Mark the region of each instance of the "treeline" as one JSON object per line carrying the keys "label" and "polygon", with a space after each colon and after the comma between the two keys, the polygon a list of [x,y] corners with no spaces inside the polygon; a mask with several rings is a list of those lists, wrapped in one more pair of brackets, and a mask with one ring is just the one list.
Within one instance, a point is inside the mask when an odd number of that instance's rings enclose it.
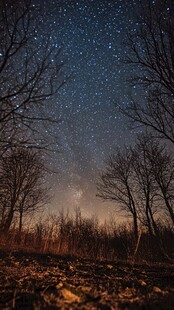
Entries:
{"label": "treeline", "polygon": [[[23,218],[30,213],[39,209],[47,202],[48,198],[44,180],[46,170],[43,158],[47,151],[53,148],[51,136],[47,137],[50,126],[57,125],[58,121],[51,111],[51,104],[52,100],[64,83],[64,75],[62,71],[63,62],[60,58],[60,49],[51,42],[49,33],[47,37],[41,27],[41,8],[31,0],[14,1],[10,0],[5,1],[0,2],[0,87],[1,90],[0,95],[0,234],[8,234],[14,222],[18,221],[18,230],[19,240],[23,225]],[[49,114],[47,106],[49,103]]]}
{"label": "treeline", "polygon": [[56,216],[55,214],[44,221],[41,221],[34,225],[32,229],[23,229],[19,246],[18,241],[18,230],[13,226],[7,235],[3,237],[1,235],[0,244],[1,249],[7,249],[11,251],[16,250],[20,250],[32,252],[63,255],[69,255],[86,258],[101,260],[123,260],[131,262],[143,262],[156,261],[160,262],[168,260],[174,256],[174,249],[172,246],[174,236],[174,232],[166,225],[159,223],[158,230],[164,245],[163,252],[158,245],[154,236],[150,236],[147,230],[141,230],[138,242],[135,242],[134,233],[131,224],[123,225],[118,224],[114,219],[106,221],[104,224],[99,224],[97,217],[86,218],[82,216],[78,209],[73,217],[68,213],[61,212]]}
{"label": "treeline", "polygon": [[35,212],[45,205],[48,201],[48,192],[44,183],[44,177],[46,170],[40,152],[37,152],[30,149],[25,149],[21,148],[17,149],[15,148],[7,151],[0,161],[0,180],[1,178],[0,187],[0,233],[7,234],[14,222],[14,221],[18,223],[18,235],[20,239],[20,237],[23,226],[23,218],[27,215]]}
{"label": "treeline", "polygon": [[168,230],[173,230],[174,226],[174,155],[150,135],[142,134],[137,140],[134,147],[128,147],[123,150],[119,150],[109,157],[104,171],[100,176],[98,184],[98,196],[104,200],[110,200],[115,202],[115,210],[123,212],[132,218],[134,237],[137,241],[139,237],[139,226],[147,230],[150,236],[155,238],[157,243],[163,252],[165,246],[161,232],[161,223],[164,223],[168,225]]}

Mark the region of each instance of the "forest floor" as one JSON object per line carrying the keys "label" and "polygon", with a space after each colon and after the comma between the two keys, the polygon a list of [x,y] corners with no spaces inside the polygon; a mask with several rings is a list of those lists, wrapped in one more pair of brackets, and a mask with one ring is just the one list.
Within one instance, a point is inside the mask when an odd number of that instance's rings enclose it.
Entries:
{"label": "forest floor", "polygon": [[35,309],[39,310],[46,309],[119,309],[164,309],[162,310],[174,309],[174,266],[166,264],[131,264],[120,262],[95,261],[86,259],[81,259],[69,257],[35,254],[28,254],[21,252],[8,253],[6,252],[0,252],[0,309]]}

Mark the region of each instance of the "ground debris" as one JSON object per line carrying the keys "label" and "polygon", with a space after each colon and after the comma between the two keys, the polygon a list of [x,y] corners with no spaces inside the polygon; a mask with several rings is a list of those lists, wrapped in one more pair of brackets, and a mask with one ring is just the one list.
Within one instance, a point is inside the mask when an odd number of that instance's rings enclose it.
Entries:
{"label": "ground debris", "polygon": [[22,253],[12,253],[14,255],[4,254],[0,258],[0,309],[4,310],[19,309],[31,309],[35,310],[50,309],[103,309],[107,310],[112,309],[174,309],[174,270],[172,265],[132,265],[127,263],[117,262],[94,261],[90,260],[59,256],[26,254]]}

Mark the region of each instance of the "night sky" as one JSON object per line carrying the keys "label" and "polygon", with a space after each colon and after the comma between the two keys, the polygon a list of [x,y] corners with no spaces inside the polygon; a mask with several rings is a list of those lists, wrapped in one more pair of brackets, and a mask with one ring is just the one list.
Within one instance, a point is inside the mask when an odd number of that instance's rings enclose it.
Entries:
{"label": "night sky", "polygon": [[58,173],[49,177],[49,185],[51,185],[53,198],[50,209],[55,211],[64,208],[73,211],[76,206],[80,207],[84,215],[96,214],[102,220],[114,211],[114,204],[103,202],[96,197],[96,182],[99,173],[104,166],[104,161],[115,149],[131,142],[135,138],[135,133],[129,129],[128,121],[119,113],[115,104],[126,105],[129,101],[129,97],[132,92],[136,93],[136,88],[132,89],[126,80],[131,76],[130,68],[124,65],[122,61],[128,51],[123,42],[128,31],[135,31],[138,26],[134,17],[139,3],[138,0],[123,1],[95,0],[42,1],[36,0],[34,6],[35,11],[40,4],[42,8],[42,15],[40,27],[41,33],[36,33],[36,41],[40,40],[45,34],[50,36],[52,44],[58,48],[62,48],[62,58],[65,62],[65,71],[69,74],[74,73],[72,77],[61,90],[53,102],[47,103],[47,112],[61,119],[60,124],[52,127],[52,135],[57,137],[55,147],[58,151],[51,155],[49,163],[50,167]]}

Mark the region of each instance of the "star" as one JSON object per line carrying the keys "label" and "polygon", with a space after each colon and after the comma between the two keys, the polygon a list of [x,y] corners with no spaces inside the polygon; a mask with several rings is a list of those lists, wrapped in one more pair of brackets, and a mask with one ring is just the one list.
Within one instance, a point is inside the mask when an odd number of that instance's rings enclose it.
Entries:
{"label": "star", "polygon": [[131,142],[134,138],[134,131],[129,131],[127,120],[119,114],[114,102],[123,106],[127,104],[130,88],[126,81],[131,73],[123,66],[122,59],[128,53],[123,44],[127,31],[138,27],[134,12],[141,1],[137,0],[123,1],[95,1],[91,0],[67,1],[45,1],[37,0],[35,6],[39,5],[44,8],[43,13],[39,18],[40,26],[40,31],[34,38],[38,42],[43,39],[45,34],[49,36],[52,43],[57,48],[62,47],[62,58],[65,63],[64,69],[68,74],[72,74],[72,78],[60,91],[56,98],[51,101],[51,105],[48,104],[47,113],[61,119],[59,126],[53,126],[51,130],[53,136],[57,137],[54,145],[57,150],[51,158],[51,167],[60,173],[53,175],[49,181],[55,189],[55,194],[53,210],[63,206],[66,210],[72,203],[72,188],[77,189],[76,196],[79,200],[82,208],[92,214],[96,213],[102,218],[107,216],[108,208],[104,212],[100,202],[96,197],[96,181],[106,158],[115,148]]}

